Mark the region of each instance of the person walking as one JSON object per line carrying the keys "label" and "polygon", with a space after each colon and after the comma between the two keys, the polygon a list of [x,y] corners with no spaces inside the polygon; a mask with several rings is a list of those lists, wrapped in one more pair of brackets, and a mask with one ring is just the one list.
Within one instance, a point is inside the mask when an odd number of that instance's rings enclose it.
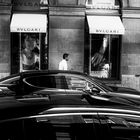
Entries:
{"label": "person walking", "polygon": [[67,62],[69,59],[69,54],[68,53],[64,53],[63,55],[63,59],[60,61],[59,66],[59,70],[68,70],[68,66]]}

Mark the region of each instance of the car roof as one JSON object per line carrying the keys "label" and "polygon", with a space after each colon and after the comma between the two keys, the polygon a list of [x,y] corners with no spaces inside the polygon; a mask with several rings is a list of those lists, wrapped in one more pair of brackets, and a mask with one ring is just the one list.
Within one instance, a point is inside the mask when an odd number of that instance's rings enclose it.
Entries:
{"label": "car roof", "polygon": [[90,77],[86,74],[81,72],[76,71],[72,71],[60,70],[29,70],[31,71],[26,71],[15,73],[17,74],[12,74],[8,76],[1,78],[0,81],[1,82],[8,79],[20,76],[20,77],[35,76],[39,74],[39,75],[52,74],[75,74],[80,76],[83,75],[81,76],[86,76]]}
{"label": "car roof", "polygon": [[134,114],[140,116],[140,110],[136,108],[132,107],[125,106],[121,105],[123,106],[100,106],[102,105],[94,106],[81,106],[68,105],[64,106],[55,106],[48,109],[44,111],[39,113],[40,114],[45,114],[49,113],[47,114],[54,113],[66,113],[71,112],[75,113],[86,112],[91,112],[106,113],[117,113],[126,114],[124,113],[129,114]]}
{"label": "car roof", "polygon": [[11,109],[11,111],[9,115],[8,114],[10,110],[5,111],[7,112],[2,111],[2,114],[0,111],[0,123],[2,122],[14,120],[27,119],[35,118],[40,117],[55,117],[59,116],[76,115],[98,115],[96,114],[105,115],[114,115],[118,117],[124,116],[127,117],[136,117],[140,118],[140,110],[136,108],[127,106],[100,106],[102,105],[94,106],[88,106],[70,105],[61,105],[45,106],[37,105],[33,107],[29,107],[27,106],[23,108]]}
{"label": "car roof", "polygon": [[31,74],[29,75],[42,74],[60,74],[58,73],[65,74],[73,74],[85,76],[89,76],[88,75],[81,72],[76,71],[72,71],[60,70],[34,70],[30,71],[20,72],[19,75],[25,76],[23,75],[27,75]]}

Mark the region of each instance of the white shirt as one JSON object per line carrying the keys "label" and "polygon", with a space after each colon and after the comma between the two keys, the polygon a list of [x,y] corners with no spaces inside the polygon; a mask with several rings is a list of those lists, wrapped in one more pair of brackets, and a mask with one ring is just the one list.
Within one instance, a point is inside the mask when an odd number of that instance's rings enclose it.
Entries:
{"label": "white shirt", "polygon": [[67,62],[64,58],[61,62],[60,60],[59,66],[59,70],[68,70]]}

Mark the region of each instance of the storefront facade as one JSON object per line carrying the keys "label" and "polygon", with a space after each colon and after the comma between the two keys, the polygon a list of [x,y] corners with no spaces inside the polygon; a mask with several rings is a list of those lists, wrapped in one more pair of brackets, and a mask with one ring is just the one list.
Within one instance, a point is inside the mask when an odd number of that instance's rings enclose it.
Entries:
{"label": "storefront facade", "polygon": [[121,67],[122,83],[123,85],[135,88],[139,90],[140,90],[140,60],[139,62],[140,54],[140,1],[138,0],[124,0],[123,3],[123,12],[122,10],[123,16],[122,14],[123,19],[123,23],[125,27],[125,35],[123,36],[122,43],[123,44],[121,54]]}
{"label": "storefront facade", "polygon": [[70,1],[59,0],[53,1],[55,0],[50,0],[49,3],[49,69],[58,69],[58,65],[59,63],[62,59],[64,53],[68,53],[69,54],[68,69],[70,70],[74,70],[82,72],[84,71],[84,49],[85,41],[84,43],[85,33],[84,34],[85,30],[84,31],[85,25],[85,0],[68,0]]}
{"label": "storefront facade", "polygon": [[140,40],[139,39],[140,30],[139,25],[139,16],[140,10],[138,6],[138,2],[133,2],[125,0],[124,1],[116,0],[72,0],[68,1],[62,0],[24,0],[22,1],[18,0],[8,1],[1,0],[0,9],[0,34],[0,50],[1,48],[0,71],[1,77],[22,71],[33,69],[37,70],[42,69],[58,69],[58,63],[61,61],[63,53],[70,53],[70,59],[68,63],[69,67],[69,70],[74,70],[90,74],[91,76],[95,76],[103,78],[115,84],[123,84],[121,85],[140,89],[139,75],[140,75],[139,69],[140,67],[139,56],[140,52],[139,45]]}
{"label": "storefront facade", "polygon": [[24,0],[22,1],[18,0],[14,0],[12,4],[12,10],[10,27],[11,41],[11,74],[15,73],[30,70],[38,70],[48,68],[48,41],[48,1],[43,0],[45,1],[36,0],[32,1],[33,0]]}
{"label": "storefront facade", "polygon": [[89,42],[89,73],[90,75],[95,76],[102,78],[106,78],[112,80],[119,80],[120,78],[120,57],[122,44],[121,43],[122,39],[122,35],[126,34],[125,33],[125,29],[124,26],[122,22],[122,15],[120,10],[121,8],[121,4],[116,0],[108,0],[100,1],[96,0],[92,1],[90,0],[86,2],[86,17],[88,26],[87,28],[86,35],[88,36]]}

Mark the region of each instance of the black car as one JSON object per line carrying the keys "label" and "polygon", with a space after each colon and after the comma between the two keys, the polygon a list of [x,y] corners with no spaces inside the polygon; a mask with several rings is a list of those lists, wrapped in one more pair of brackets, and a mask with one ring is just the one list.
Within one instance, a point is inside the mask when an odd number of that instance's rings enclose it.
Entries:
{"label": "black car", "polygon": [[[19,102],[16,106],[10,107],[10,106],[4,109],[0,108],[0,133],[1,131],[0,139],[3,140],[62,140],[107,140],[139,140],[140,128],[140,112],[136,108],[124,106],[104,106],[100,105],[96,106],[90,106],[86,105],[82,106],[77,104],[78,105],[66,105],[68,104],[63,105],[53,104],[54,105],[47,104],[43,101],[37,103],[36,100],[35,102],[29,103],[26,102],[25,105],[20,105]],[[20,100],[21,104],[24,104],[24,102]],[[1,107],[1,102],[0,105]],[[9,116],[8,114],[9,111]]]}
{"label": "black car", "polygon": [[79,91],[82,90],[89,92],[92,95],[97,95],[102,97],[106,97],[106,96],[126,98],[132,100],[139,105],[140,96],[140,92],[134,89],[123,87],[116,87],[116,88],[108,86],[104,84],[98,79],[85,74],[79,72],[69,71],[49,70],[47,71],[31,71],[23,72],[13,75],[4,78],[0,80],[0,90],[1,96],[6,95],[15,94],[16,96],[21,95],[27,95],[32,92],[40,92],[40,90],[42,94],[48,94],[59,93],[68,94],[73,92],[75,94],[79,94]]}
{"label": "black car", "polygon": [[[52,95],[49,91],[49,93],[45,92],[42,93],[42,89],[41,91],[35,92],[33,92],[27,95],[14,96],[10,95],[9,96],[5,95],[1,96],[0,99],[0,111],[8,112],[7,113],[7,117],[12,117],[9,115],[12,115],[12,109],[19,109],[18,112],[18,113],[23,111],[28,112],[27,110],[31,110],[28,108],[25,110],[21,108],[23,108],[27,106],[33,107],[35,107],[39,105],[42,109],[42,106],[47,106],[60,105],[69,105],[88,106],[94,106],[98,105],[107,106],[109,105],[114,106],[127,106],[134,107],[136,106],[134,102],[125,98],[115,97],[108,96],[104,97],[102,97],[94,95],[94,96],[89,94],[88,92],[83,91],[79,91],[78,94],[73,92],[69,92],[69,94],[59,93],[52,93]],[[0,118],[3,117],[1,113]]]}
{"label": "black car", "polygon": [[94,96],[85,91],[79,91],[78,93],[73,91],[68,94],[63,93],[47,93],[47,91],[42,93],[42,89],[29,94],[14,96],[9,95],[9,96],[5,95],[1,96],[0,101],[0,133],[1,131],[0,139],[3,140],[47,140],[45,139],[52,140],[89,140],[93,139],[100,140],[104,139],[115,140],[113,139],[120,140],[128,139],[131,140],[139,140],[140,124],[140,111],[132,105],[131,107],[129,100],[114,97],[110,98],[106,97]]}

